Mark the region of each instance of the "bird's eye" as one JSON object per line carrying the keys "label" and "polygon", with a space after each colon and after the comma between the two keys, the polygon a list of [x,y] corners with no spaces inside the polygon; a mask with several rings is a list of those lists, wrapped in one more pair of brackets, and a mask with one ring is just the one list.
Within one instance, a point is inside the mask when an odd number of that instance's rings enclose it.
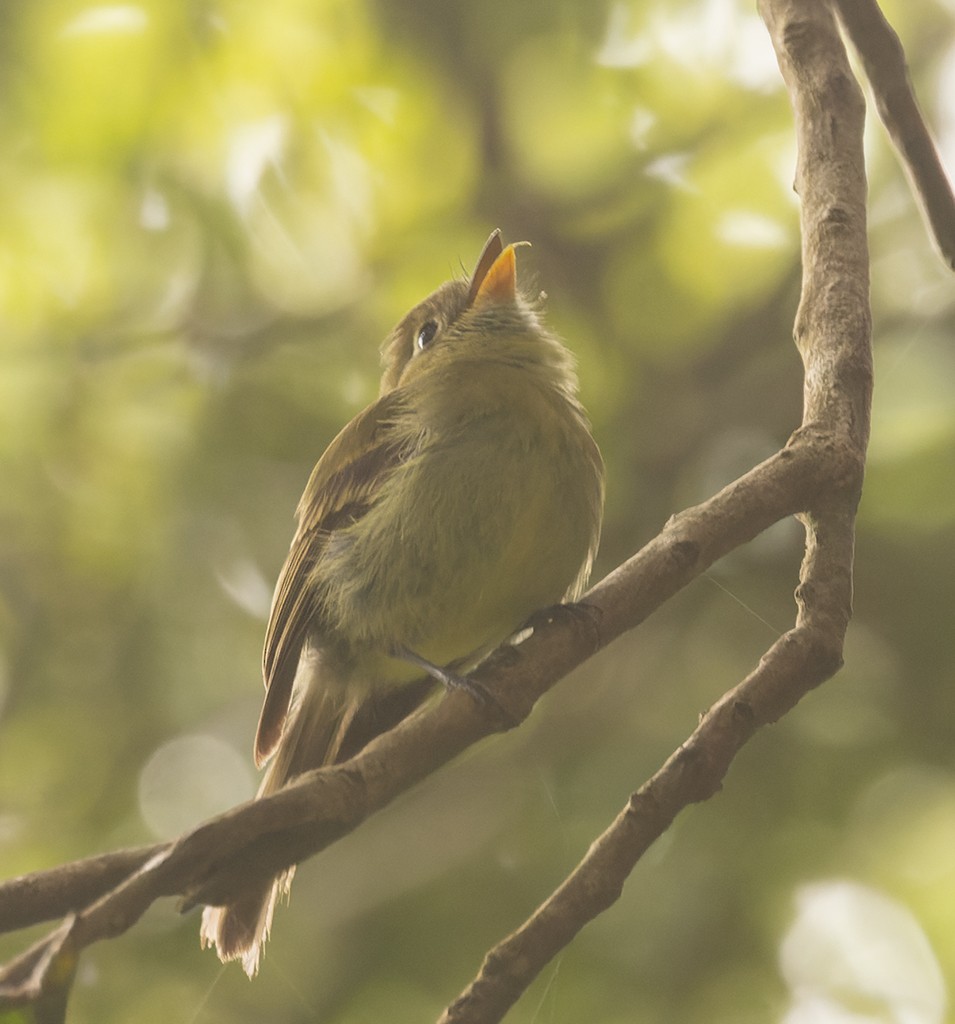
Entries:
{"label": "bird's eye", "polygon": [[437,334],[439,325],[435,320],[428,320],[419,328],[415,338],[415,345],[417,350],[421,351],[427,348],[431,343]]}

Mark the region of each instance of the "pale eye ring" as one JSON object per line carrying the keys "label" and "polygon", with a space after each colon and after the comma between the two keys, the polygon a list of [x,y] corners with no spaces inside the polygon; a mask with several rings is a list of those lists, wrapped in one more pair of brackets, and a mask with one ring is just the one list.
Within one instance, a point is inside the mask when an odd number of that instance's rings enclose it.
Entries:
{"label": "pale eye ring", "polygon": [[439,326],[436,320],[428,320],[419,328],[415,336],[415,346],[418,351],[422,351],[428,347],[434,339],[437,334]]}

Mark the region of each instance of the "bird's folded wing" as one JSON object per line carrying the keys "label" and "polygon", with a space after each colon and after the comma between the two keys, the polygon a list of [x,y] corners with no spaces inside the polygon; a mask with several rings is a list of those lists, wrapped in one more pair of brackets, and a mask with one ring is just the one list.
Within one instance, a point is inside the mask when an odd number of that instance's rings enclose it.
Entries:
{"label": "bird's folded wing", "polygon": [[267,691],[258,726],[255,747],[256,762],[261,765],[274,750],[279,741],[291,699],[294,679],[308,635],[321,633],[321,610],[315,607],[311,575],[331,534],[359,520],[372,506],[383,480],[410,453],[407,432],[397,429],[404,399],[399,391],[391,391],[353,419],[330,444],[313,471],[297,509],[298,527],[274,593],[263,653],[263,676]]}

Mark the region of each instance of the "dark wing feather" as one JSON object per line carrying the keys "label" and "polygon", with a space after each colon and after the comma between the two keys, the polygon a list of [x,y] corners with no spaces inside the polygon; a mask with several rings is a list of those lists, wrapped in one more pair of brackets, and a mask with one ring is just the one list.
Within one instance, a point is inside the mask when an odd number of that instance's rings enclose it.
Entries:
{"label": "dark wing feather", "polygon": [[267,692],[260,717],[255,744],[255,760],[260,766],[277,747],[289,707],[295,675],[309,634],[321,629],[309,584],[310,575],[333,531],[360,519],[372,505],[384,477],[403,459],[407,447],[394,428],[401,405],[401,395],[392,391],[354,418],[330,444],[313,471],[297,510],[298,528],[276,586],[263,650],[263,675]]}

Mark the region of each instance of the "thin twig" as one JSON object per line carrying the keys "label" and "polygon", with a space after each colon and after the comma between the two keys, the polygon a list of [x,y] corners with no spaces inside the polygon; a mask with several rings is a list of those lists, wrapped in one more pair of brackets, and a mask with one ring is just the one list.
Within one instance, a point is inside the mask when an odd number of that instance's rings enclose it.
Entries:
{"label": "thin twig", "polygon": [[935,144],[921,111],[913,89],[902,44],[875,0],[833,0],[840,20],[863,64],[880,116],[897,151],[930,233],[946,265],[955,271],[955,197]]}

